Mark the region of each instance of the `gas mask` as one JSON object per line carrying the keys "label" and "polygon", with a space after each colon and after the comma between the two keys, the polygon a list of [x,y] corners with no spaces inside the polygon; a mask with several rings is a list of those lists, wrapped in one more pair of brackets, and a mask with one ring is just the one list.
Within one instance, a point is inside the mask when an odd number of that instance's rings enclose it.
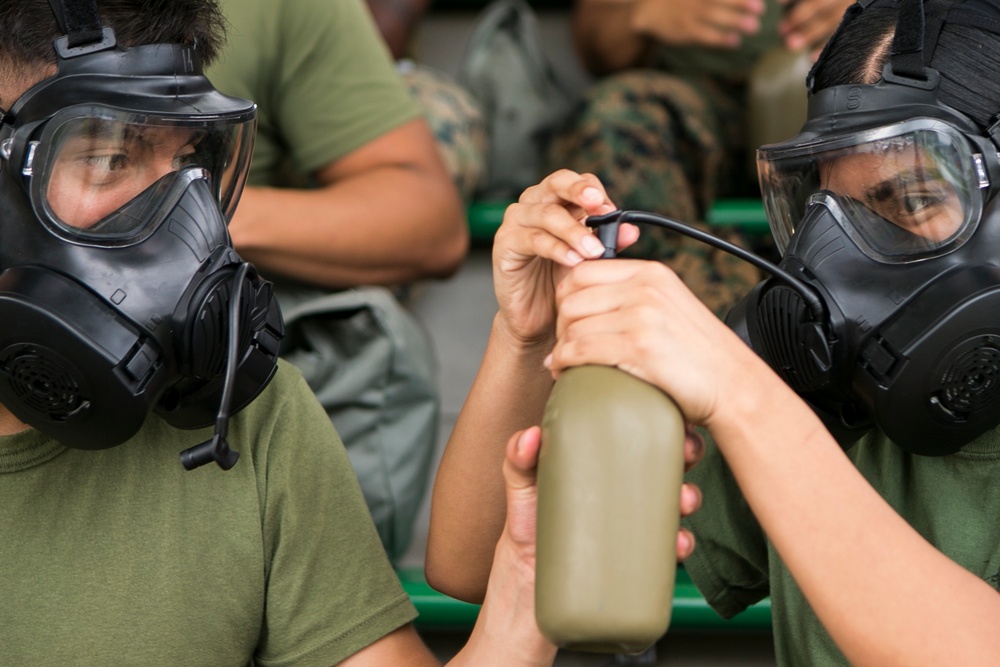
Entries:
{"label": "gas mask", "polygon": [[[925,45],[924,24],[940,27],[942,21],[979,26],[983,17],[951,2],[929,2],[925,15],[923,2],[902,2],[892,54],[877,84],[837,86],[810,93],[808,120],[797,137],[758,149],[758,167],[763,201],[781,257],[778,266],[676,221],[640,212],[618,212],[589,219],[612,256],[619,222],[657,223],[730,252],[772,273],[733,308],[725,320],[814,410],[845,449],[876,425],[901,447],[917,455],[947,455],[1000,423],[1000,201],[1000,120],[983,132],[970,118],[938,101],[939,72],[925,67],[935,44]],[[874,3],[869,0],[852,6],[845,22]],[[936,40],[938,29],[926,31]]]}
{"label": "gas mask", "polygon": [[[1000,423],[1000,207],[995,197],[1000,179],[997,126],[983,131],[965,115],[938,102],[939,72],[926,68],[913,72],[905,56],[919,51],[899,42],[914,37],[912,14],[901,8],[899,21],[892,55],[876,85],[840,85],[811,94],[808,120],[797,137],[758,149],[758,168],[765,209],[782,258],[779,266],[807,286],[822,307],[808,307],[800,289],[774,276],[755,287],[731,312],[726,321],[812,406],[845,447],[875,424],[902,448],[920,455],[946,455]],[[936,3],[927,7],[940,22],[950,4]]]}
{"label": "gas mask", "polygon": [[234,250],[226,228],[245,183],[254,137],[256,114],[254,103],[219,94],[204,76],[194,49],[173,43],[121,48],[110,28],[100,28],[99,17],[82,14],[85,25],[65,23],[64,14],[79,22],[84,2],[72,13],[56,11],[66,35],[55,42],[59,72],[24,92],[0,121],[0,210],[4,233],[0,256],[0,401],[18,418],[71,448],[100,449],[120,444],[135,434],[152,411],[177,428],[217,427],[214,438],[181,454],[187,469],[213,460],[228,469],[238,456],[224,441],[229,416],[252,401],[273,377],[283,326],[270,286]]}

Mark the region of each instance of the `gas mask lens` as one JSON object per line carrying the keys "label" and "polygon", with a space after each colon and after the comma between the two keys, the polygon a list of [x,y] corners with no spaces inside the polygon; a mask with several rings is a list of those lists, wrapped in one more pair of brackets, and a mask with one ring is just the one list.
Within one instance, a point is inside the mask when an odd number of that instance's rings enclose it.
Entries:
{"label": "gas mask lens", "polygon": [[972,233],[983,209],[980,188],[985,186],[969,141],[951,125],[937,120],[919,119],[871,130],[799,143],[792,141],[762,147],[758,152],[758,167],[764,202],[778,247],[784,252],[810,206],[821,202],[829,208],[854,242],[871,258],[886,262],[911,261],[948,252],[963,243]]}
{"label": "gas mask lens", "polygon": [[156,216],[147,213],[162,209],[181,173],[196,170],[208,179],[226,218],[230,217],[243,187],[250,158],[254,128],[252,119],[228,120],[224,118],[155,118],[148,115],[101,109],[89,109],[57,116],[50,121],[36,147],[32,165],[32,198],[41,218],[52,222],[65,234],[98,240],[132,239],[152,230],[159,221]]}

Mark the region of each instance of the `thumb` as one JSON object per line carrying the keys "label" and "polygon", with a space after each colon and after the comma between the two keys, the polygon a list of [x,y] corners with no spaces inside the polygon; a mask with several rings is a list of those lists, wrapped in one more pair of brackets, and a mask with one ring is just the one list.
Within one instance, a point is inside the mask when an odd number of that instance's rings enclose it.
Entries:
{"label": "thumb", "polygon": [[534,489],[536,478],[536,469],[541,437],[541,430],[539,426],[534,426],[514,434],[507,443],[506,456],[503,468],[503,472],[508,494],[517,492],[527,489]]}
{"label": "thumb", "polygon": [[541,438],[541,429],[535,426],[514,434],[508,441],[503,469],[506,488],[507,511],[506,516],[506,529],[513,543],[533,549],[535,537],[537,502],[536,467]]}

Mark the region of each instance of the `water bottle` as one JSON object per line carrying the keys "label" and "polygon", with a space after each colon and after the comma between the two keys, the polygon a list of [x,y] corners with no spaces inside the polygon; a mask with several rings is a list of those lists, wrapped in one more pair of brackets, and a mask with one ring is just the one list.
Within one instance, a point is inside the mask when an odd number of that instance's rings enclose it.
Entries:
{"label": "water bottle", "polygon": [[679,500],[684,464],[684,419],[674,402],[659,389],[616,368],[592,365],[566,369],[555,383],[542,421],[542,443],[538,467],[537,553],[535,610],[541,634],[558,646],[574,650],[613,653],[639,653],[655,643],[669,627],[676,570],[676,539],[679,520]]}

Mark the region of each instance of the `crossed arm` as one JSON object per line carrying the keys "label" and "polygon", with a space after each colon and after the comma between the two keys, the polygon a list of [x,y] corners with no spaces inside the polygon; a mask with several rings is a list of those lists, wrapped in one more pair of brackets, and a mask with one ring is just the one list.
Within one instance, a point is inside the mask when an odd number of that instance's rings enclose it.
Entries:
{"label": "crossed arm", "polygon": [[247,187],[229,228],[236,249],[265,273],[277,274],[333,289],[363,284],[397,284],[427,277],[446,277],[456,270],[466,254],[469,238],[460,197],[437,151],[432,134],[425,120],[420,117],[399,126],[319,170],[315,176],[320,187],[313,189]]}
{"label": "crossed arm", "polygon": [[[681,47],[704,47],[708,49],[736,49],[746,37],[760,32],[762,15],[768,10],[765,0],[578,0],[574,8],[573,23],[575,45],[588,69],[596,76],[633,67],[648,66],[654,49],[657,45]],[[819,48],[835,30],[844,12],[853,0],[782,0],[779,5],[784,13],[778,28],[783,40],[791,50]]]}

